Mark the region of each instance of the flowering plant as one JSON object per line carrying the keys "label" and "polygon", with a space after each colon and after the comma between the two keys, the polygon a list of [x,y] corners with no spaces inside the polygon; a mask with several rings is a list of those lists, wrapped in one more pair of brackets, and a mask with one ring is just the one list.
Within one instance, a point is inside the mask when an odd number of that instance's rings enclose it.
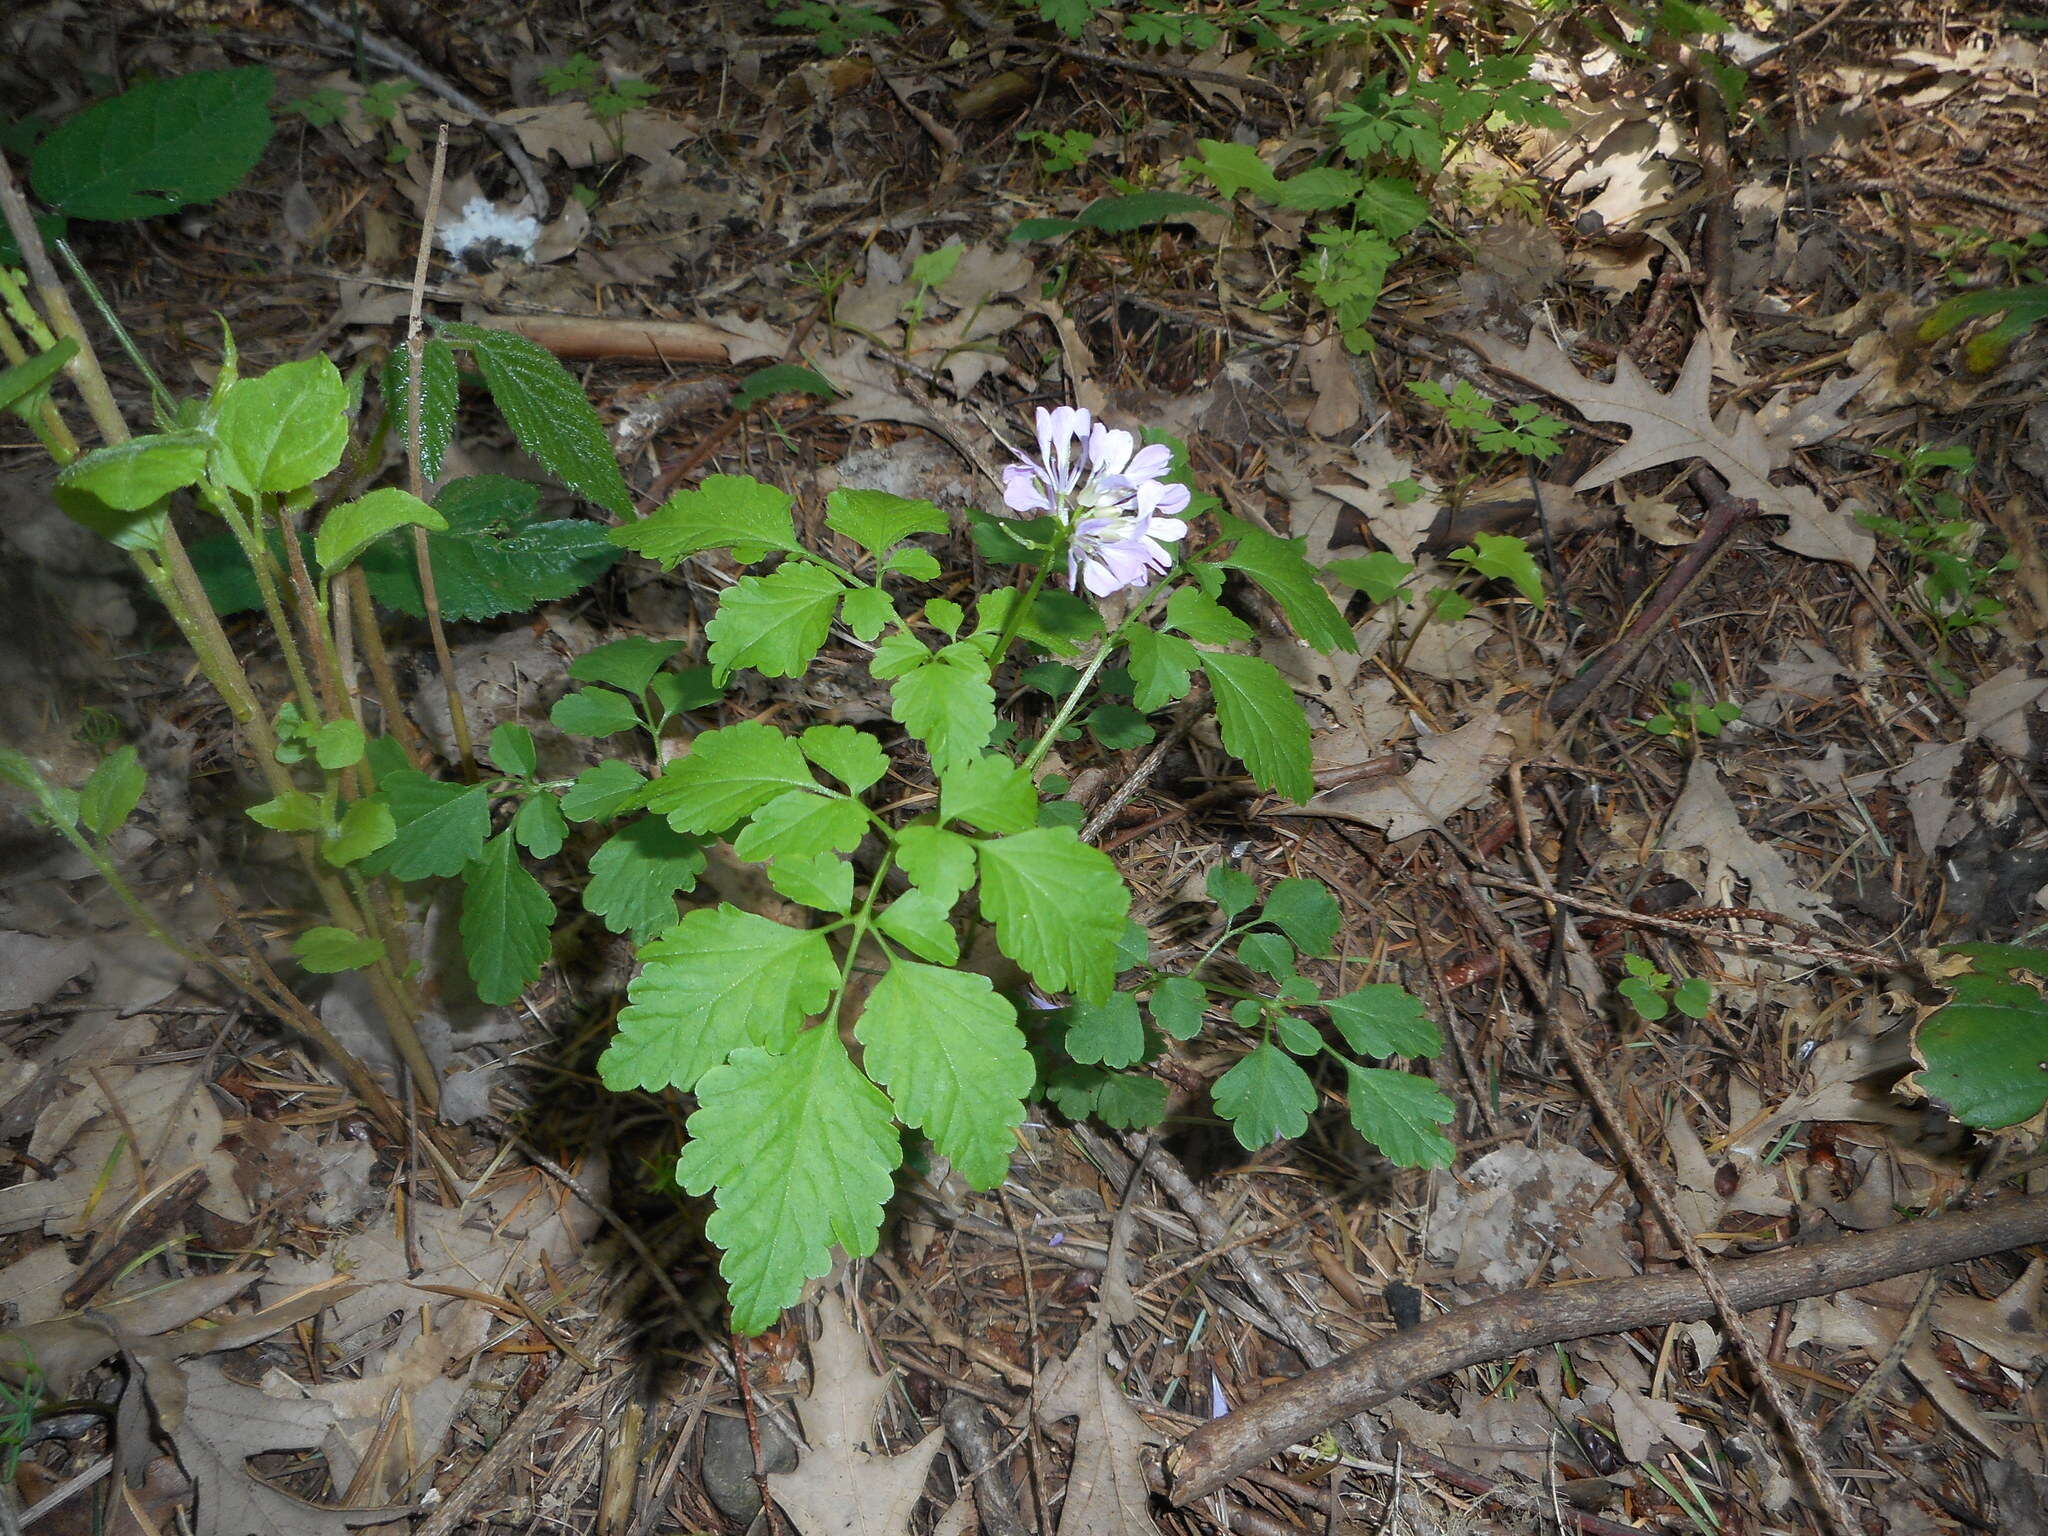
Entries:
{"label": "flowering plant", "polygon": [[[179,407],[175,429],[82,452],[52,429],[61,507],[133,554],[229,705],[271,796],[247,814],[292,841],[323,913],[292,945],[306,971],[361,973],[430,1108],[440,1077],[413,1024],[424,1005],[406,898],[428,881],[459,886],[462,948],[479,997],[509,1003],[538,978],[551,956],[557,889],[637,947],[637,972],[597,1069],[607,1087],[692,1096],[676,1181],[714,1204],[705,1231],[721,1249],[736,1330],[766,1329],[841,1248],[872,1253],[910,1131],[977,1188],[1001,1183],[1030,1101],[1124,1125],[1157,1123],[1167,1111],[1164,1081],[1135,1068],[1208,1027],[1216,1000],[1253,1047],[1214,1087],[1214,1106],[1248,1147],[1301,1131],[1323,1095],[1297,1060],[1340,1059],[1354,1123],[1401,1161],[1442,1161],[1448,1106],[1423,1079],[1352,1059],[1433,1050],[1435,1033],[1399,988],[1369,986],[1323,1000],[1295,960],[1332,954],[1338,908],[1314,881],[1282,880],[1263,899],[1244,873],[1219,867],[1211,884],[1239,960],[1271,987],[1219,981],[1157,970],[1117,865],[1076,831],[1083,816],[1045,760],[1080,716],[1105,746],[1149,739],[1148,717],[1175,705],[1186,728],[1204,704],[1257,789],[1299,801],[1312,793],[1307,720],[1239,609],[1253,598],[1315,648],[1352,648],[1352,631],[1295,542],[1236,519],[1188,483],[1184,453],[1065,407],[1038,413],[1036,451],[1003,474],[1004,517],[968,516],[983,557],[1016,579],[961,603],[938,586],[951,518],[931,503],[843,487],[825,499],[821,548],[799,538],[790,495],[747,476],[713,475],[640,518],[600,424],[567,371],[530,341],[452,323],[386,369],[380,406],[318,357],[244,377],[231,351],[208,399]],[[699,666],[677,666],[683,642],[628,635],[579,655],[549,721],[562,736],[609,743],[577,772],[548,771],[573,748],[509,719],[473,745],[452,674],[446,677],[459,778],[436,773],[381,653],[372,601],[426,617],[449,672],[442,620],[493,616],[570,595],[627,550],[662,564],[730,562]],[[535,522],[535,488],[488,475],[428,490],[456,421],[465,352],[524,448],[564,485],[619,520]],[[0,774],[121,888],[111,838],[144,794],[143,770],[128,750],[73,793],[21,754],[0,752]],[[822,663],[842,675],[862,658],[888,709],[879,727],[741,717],[723,706],[734,673],[796,679]],[[406,436],[414,488],[317,495],[359,432],[376,438],[394,424]],[[276,708],[261,701],[214,609],[261,609],[283,653],[292,696]],[[268,991],[267,968],[222,971],[338,1053],[363,1099],[401,1135],[403,1114],[307,1011]],[[75,332],[0,377],[0,401],[40,410],[63,363],[91,343]],[[184,545],[168,509],[184,493],[226,527],[206,563]],[[997,707],[1028,680],[1059,700],[1031,741]],[[703,877],[761,897],[678,907]],[[991,930],[1003,966],[964,967],[975,926]],[[366,647],[377,696],[359,694],[348,639]],[[1018,1012],[1029,987],[1063,1006]]]}

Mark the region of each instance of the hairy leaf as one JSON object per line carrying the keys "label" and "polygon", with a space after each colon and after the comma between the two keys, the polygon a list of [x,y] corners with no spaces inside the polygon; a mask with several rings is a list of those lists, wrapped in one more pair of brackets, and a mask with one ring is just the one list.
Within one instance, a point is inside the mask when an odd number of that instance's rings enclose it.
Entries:
{"label": "hairy leaf", "polygon": [[522,447],[565,486],[621,518],[632,516],[632,500],[602,424],[575,378],[545,349],[521,335],[463,323],[444,324],[443,335],[468,345],[498,408]]}

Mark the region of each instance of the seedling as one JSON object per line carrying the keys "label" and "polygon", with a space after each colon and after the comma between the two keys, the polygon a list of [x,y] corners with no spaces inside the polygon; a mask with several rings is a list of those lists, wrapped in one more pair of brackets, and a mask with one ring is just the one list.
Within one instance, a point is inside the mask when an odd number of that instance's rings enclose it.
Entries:
{"label": "seedling", "polygon": [[1735,701],[1717,701],[1699,691],[1689,682],[1680,679],[1670,685],[1667,706],[1653,717],[1630,722],[1653,735],[1681,741],[1717,737],[1742,714],[1741,704]]}
{"label": "seedling", "polygon": [[1976,558],[1985,532],[1984,526],[1965,515],[1965,504],[1955,485],[1974,469],[1974,456],[1963,447],[1874,450],[1902,467],[1901,491],[1914,515],[1903,519],[1866,513],[1857,517],[1863,526],[1900,545],[1923,571],[1909,590],[1915,610],[1934,638],[1938,680],[1955,692],[1963,687],[1946,663],[1951,638],[1974,627],[1989,625],[2005,612],[2005,604],[1988,590],[1994,580],[2016,568],[2017,556],[2010,551],[1987,565]]}
{"label": "seedling", "polygon": [[1702,978],[1674,978],[1643,957],[1628,952],[1622,957],[1627,974],[1617,985],[1617,991],[1644,1021],[1654,1022],[1662,1019],[1675,1008],[1681,1015],[1696,1020],[1704,1018],[1713,1006],[1714,988]]}

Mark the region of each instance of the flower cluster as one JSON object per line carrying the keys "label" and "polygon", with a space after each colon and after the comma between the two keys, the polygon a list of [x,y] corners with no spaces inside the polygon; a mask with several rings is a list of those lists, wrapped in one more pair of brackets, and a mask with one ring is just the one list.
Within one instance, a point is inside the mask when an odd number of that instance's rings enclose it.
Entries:
{"label": "flower cluster", "polygon": [[1038,459],[1022,458],[1004,470],[1004,503],[1012,512],[1025,515],[1050,513],[1061,521],[1068,535],[1068,581],[1100,598],[1128,588],[1140,588],[1171,567],[1174,557],[1166,546],[1184,539],[1188,526],[1180,517],[1191,499],[1186,487],[1162,480],[1170,465],[1170,451],[1160,444],[1140,447],[1133,433],[1107,428],[1082,408],[1062,407],[1036,412]]}

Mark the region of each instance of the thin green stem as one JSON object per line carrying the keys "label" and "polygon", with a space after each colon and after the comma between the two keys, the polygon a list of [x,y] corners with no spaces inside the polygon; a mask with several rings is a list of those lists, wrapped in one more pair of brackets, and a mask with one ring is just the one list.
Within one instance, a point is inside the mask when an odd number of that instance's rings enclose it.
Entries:
{"label": "thin green stem", "polygon": [[1047,551],[1021,596],[1012,603],[998,632],[996,643],[990,654],[991,670],[1002,665],[1010,645],[1014,642],[1029,611],[1047,578],[1054,559],[1053,552]]}
{"label": "thin green stem", "polygon": [[850,929],[831,1012],[827,1020],[828,1027],[837,1028],[854,966],[871,924],[874,909],[894,857],[894,848],[885,848],[860,906],[850,920]]}

